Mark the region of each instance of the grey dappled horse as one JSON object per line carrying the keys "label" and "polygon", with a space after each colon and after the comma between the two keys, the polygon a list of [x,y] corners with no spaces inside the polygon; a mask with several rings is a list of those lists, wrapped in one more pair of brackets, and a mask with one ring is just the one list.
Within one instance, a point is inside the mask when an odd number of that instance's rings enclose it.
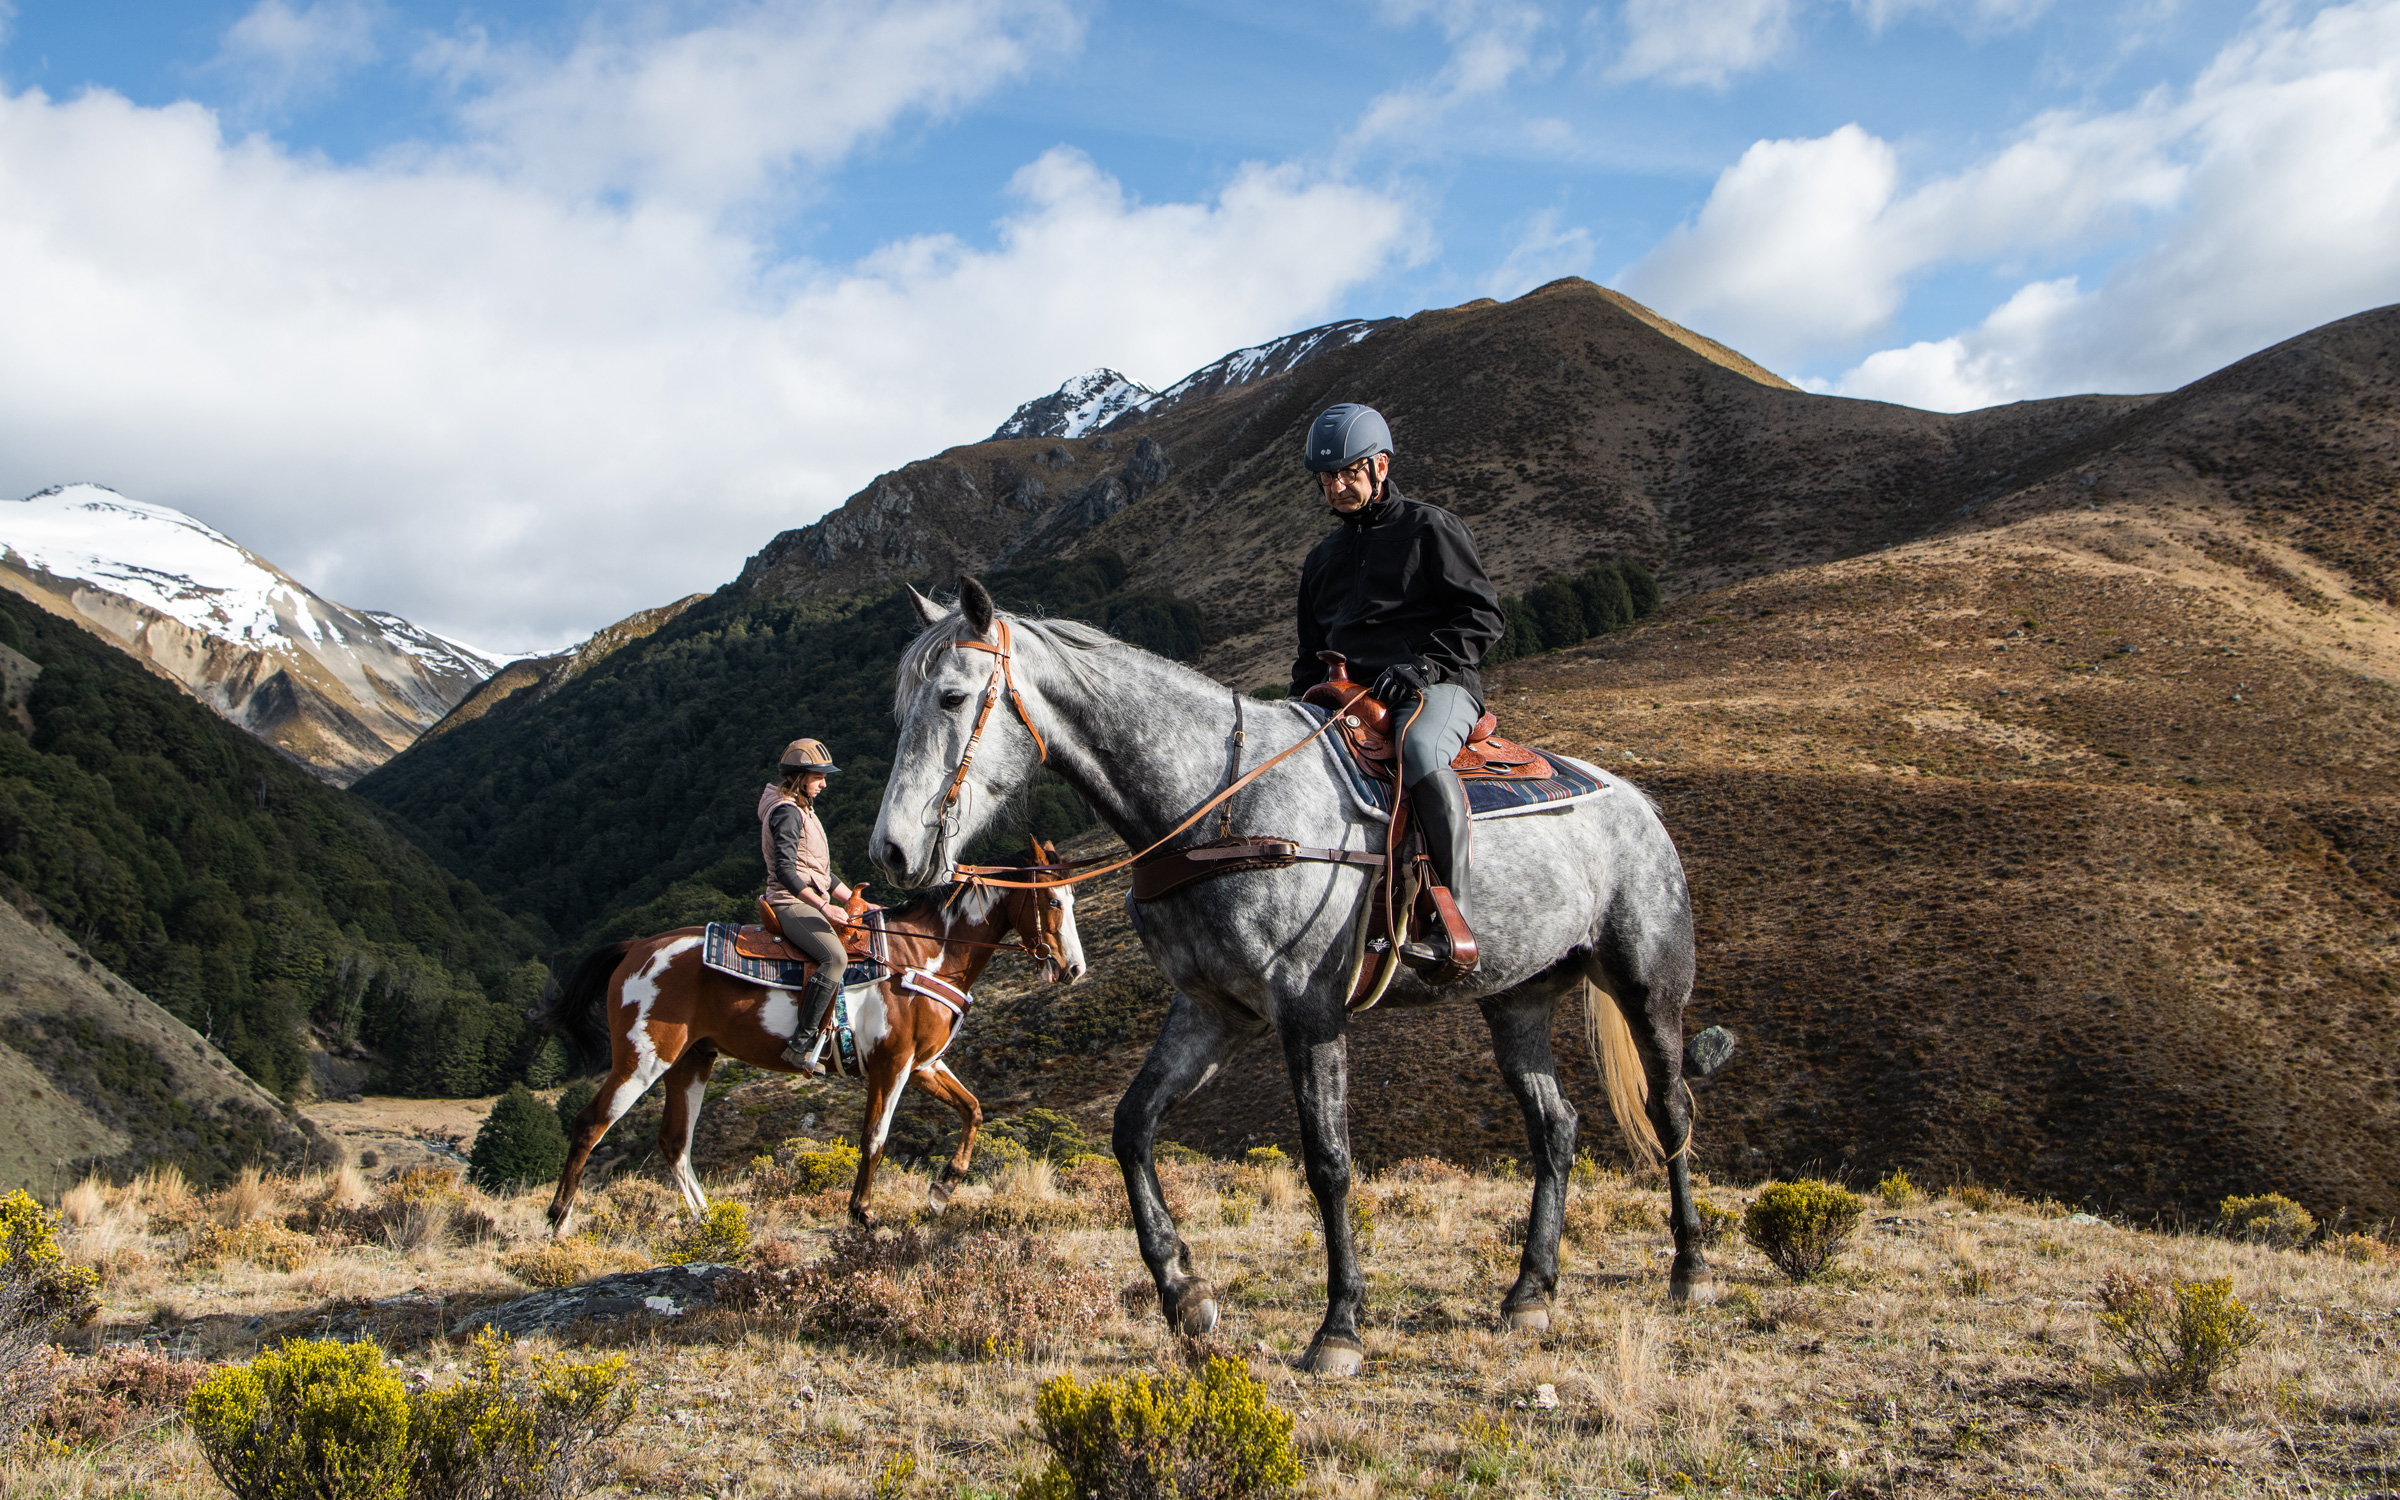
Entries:
{"label": "grey dappled horse", "polygon": [[[1482,969],[1457,986],[1433,992],[1404,970],[1384,1004],[1479,1003],[1505,1080],[1525,1114],[1536,1183],[1519,1275],[1502,1304],[1509,1326],[1547,1328],[1567,1182],[1576,1155],[1577,1113],[1561,1092],[1549,1037],[1554,1008],[1585,983],[1586,1024],[1621,1127],[1637,1154],[1667,1163],[1675,1244],[1670,1289],[1677,1298],[1705,1295],[1709,1280],[1688,1173],[1690,1101],[1683,1079],[1683,1018],[1694,977],[1693,923],[1682,864],[1651,802],[1620,781],[1609,794],[1556,811],[1480,822],[1471,878]],[[1235,698],[1226,686],[1079,623],[1003,616],[1013,657],[958,644],[1001,641],[990,596],[970,578],[955,611],[916,597],[926,625],[898,670],[899,743],[870,846],[876,862],[907,885],[933,883],[1036,771],[1041,753],[1025,721],[1046,741],[1047,762],[1133,850],[1143,850],[1228,784],[1234,763],[1250,768],[1304,738],[1321,720],[1299,703],[1244,703],[1245,745],[1235,746]],[[1320,1208],[1328,1261],[1328,1308],[1301,1367],[1331,1374],[1357,1371],[1363,1280],[1346,1205],[1352,1177],[1347,1128],[1345,1006],[1367,873],[1351,865],[1304,863],[1190,883],[1139,910],[1141,943],[1178,992],[1144,1066],[1117,1108],[1113,1137],[1140,1243],[1170,1325],[1196,1335],[1216,1325],[1213,1290],[1197,1276],[1159,1188],[1151,1151],[1160,1117],[1210,1079],[1238,1045],[1270,1029],[1280,1038],[1301,1124],[1306,1178]],[[1328,847],[1382,850],[1386,830],[1355,805],[1330,735],[1269,772],[1231,801],[1234,830]],[[1005,691],[985,724],[945,831],[945,799],[1002,660],[1022,708]],[[1215,811],[1184,842],[1215,831]]]}

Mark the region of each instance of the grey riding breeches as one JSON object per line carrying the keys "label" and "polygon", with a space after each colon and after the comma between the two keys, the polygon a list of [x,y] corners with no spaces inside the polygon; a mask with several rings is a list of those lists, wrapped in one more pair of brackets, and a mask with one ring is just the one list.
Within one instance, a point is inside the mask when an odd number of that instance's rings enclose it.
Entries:
{"label": "grey riding breeches", "polygon": [[776,902],[775,909],[785,939],[814,962],[831,965],[837,982],[847,963],[846,953],[840,937],[822,915],[798,902]]}
{"label": "grey riding breeches", "polygon": [[1394,731],[1404,722],[1408,725],[1401,751],[1401,782],[1404,792],[1435,770],[1447,768],[1464,745],[1482,711],[1466,688],[1443,682],[1425,689],[1422,709],[1408,722],[1415,705],[1394,715]]}

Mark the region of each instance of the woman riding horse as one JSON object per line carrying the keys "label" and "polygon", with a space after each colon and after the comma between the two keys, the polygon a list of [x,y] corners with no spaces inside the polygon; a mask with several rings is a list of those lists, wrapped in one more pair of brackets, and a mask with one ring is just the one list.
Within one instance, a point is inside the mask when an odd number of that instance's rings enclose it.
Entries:
{"label": "woman riding horse", "polygon": [[765,898],[787,943],[818,965],[804,993],[802,1022],[786,1051],[786,1059],[803,1072],[821,1076],[824,1067],[808,1055],[841,990],[847,959],[839,928],[848,924],[840,909],[855,894],[832,870],[828,840],[814,803],[838,768],[824,743],[812,738],[797,738],[784,748],[780,761],[781,780],[766,784],[758,806],[762,856],[766,865]]}

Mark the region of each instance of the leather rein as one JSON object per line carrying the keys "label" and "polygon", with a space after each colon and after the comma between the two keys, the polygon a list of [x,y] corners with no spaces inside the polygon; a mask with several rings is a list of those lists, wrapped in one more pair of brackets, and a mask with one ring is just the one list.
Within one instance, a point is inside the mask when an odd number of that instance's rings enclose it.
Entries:
{"label": "leather rein", "polygon": [[[952,870],[961,884],[1031,890],[1071,886],[1116,872],[1151,855],[1288,758],[1331,731],[1368,689],[1364,685],[1300,741],[1234,780],[1148,847],[1111,862],[1100,856],[1037,867],[955,865]],[[955,826],[955,807],[981,736],[1004,693],[1034,741],[1042,764],[1047,762],[1047,747],[1012,676],[1013,649],[1007,619],[995,615],[998,644],[976,639],[954,641],[952,648],[989,651],[996,659],[978,716],[948,788],[939,818],[945,842]],[[1259,842],[1276,845],[1281,856],[1330,862],[1387,866],[1390,857],[1366,851],[1310,848],[1277,838]],[[998,876],[1045,871],[1032,880],[1010,880]],[[1206,849],[1192,852],[1205,857]]]}

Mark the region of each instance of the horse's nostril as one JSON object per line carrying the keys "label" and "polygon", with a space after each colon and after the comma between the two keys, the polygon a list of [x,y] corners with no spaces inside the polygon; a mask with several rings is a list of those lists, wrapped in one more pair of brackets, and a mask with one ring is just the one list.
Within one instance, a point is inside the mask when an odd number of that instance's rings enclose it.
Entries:
{"label": "horse's nostril", "polygon": [[908,867],[906,855],[896,840],[887,838],[878,862],[888,871],[896,875],[905,873]]}

